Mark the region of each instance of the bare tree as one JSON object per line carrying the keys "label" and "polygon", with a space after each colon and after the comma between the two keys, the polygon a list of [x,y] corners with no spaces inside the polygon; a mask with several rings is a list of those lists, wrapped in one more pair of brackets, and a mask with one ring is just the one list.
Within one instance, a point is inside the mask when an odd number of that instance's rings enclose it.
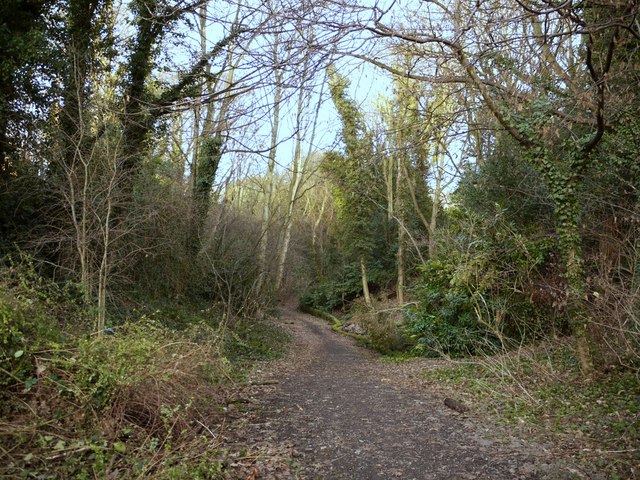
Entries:
{"label": "bare tree", "polygon": [[630,58],[615,58],[621,46],[636,42],[639,36],[637,18],[640,6],[637,2],[547,2],[542,6],[535,2],[520,0],[514,5],[494,0],[471,3],[459,1],[421,3],[413,9],[396,5],[385,12],[374,6],[362,30],[399,48],[412,52],[419,60],[411,71],[402,71],[387,63],[376,52],[352,54],[392,73],[432,83],[446,83],[462,85],[473,90],[503,129],[524,148],[528,160],[544,174],[555,202],[556,228],[563,254],[571,323],[582,368],[588,374],[592,369],[588,328],[589,318],[585,310],[585,285],[577,192],[592,154],[610,125],[619,120],[631,93],[627,86],[615,80],[629,68]]}

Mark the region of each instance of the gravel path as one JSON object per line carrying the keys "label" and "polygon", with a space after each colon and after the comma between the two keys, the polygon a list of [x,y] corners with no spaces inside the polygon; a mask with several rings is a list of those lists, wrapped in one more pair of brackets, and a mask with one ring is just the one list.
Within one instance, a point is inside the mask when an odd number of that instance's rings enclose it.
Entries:
{"label": "gravel path", "polygon": [[291,355],[275,369],[263,373],[270,379],[278,381],[277,385],[262,389],[256,396],[259,413],[245,434],[250,441],[265,442],[288,447],[297,467],[285,473],[267,475],[258,478],[348,479],[421,479],[558,479],[581,478],[571,473],[571,467],[555,465],[549,447],[523,442],[490,425],[483,425],[483,419],[476,413],[466,416],[444,407],[443,399],[425,390],[412,386],[388,364],[381,362],[373,353],[355,345],[352,339],[332,332],[327,324],[308,315],[286,309],[284,319],[292,331],[294,342]]}

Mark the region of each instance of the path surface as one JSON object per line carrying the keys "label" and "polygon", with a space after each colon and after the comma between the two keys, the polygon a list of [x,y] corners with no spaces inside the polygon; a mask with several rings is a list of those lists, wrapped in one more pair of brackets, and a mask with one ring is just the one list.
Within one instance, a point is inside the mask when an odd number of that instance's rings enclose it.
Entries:
{"label": "path surface", "polygon": [[291,328],[294,338],[293,352],[273,376],[279,383],[259,394],[260,418],[252,424],[256,431],[245,434],[249,440],[263,439],[268,431],[269,441],[290,447],[297,464],[297,474],[276,474],[272,478],[333,479],[369,480],[378,479],[529,479],[574,478],[548,465],[549,451],[538,445],[530,445],[504,434],[498,436],[483,425],[482,418],[476,413],[466,416],[450,410],[443,405],[443,400],[425,390],[413,388],[390,373],[394,370],[376,358],[374,354],[358,346],[348,337],[333,333],[325,322],[288,309],[283,316]]}

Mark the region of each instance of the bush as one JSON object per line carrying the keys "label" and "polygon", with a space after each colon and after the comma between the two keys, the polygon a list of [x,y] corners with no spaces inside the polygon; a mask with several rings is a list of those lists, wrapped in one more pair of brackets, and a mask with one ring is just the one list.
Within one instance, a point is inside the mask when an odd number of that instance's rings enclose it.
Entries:
{"label": "bush", "polygon": [[321,283],[306,290],[300,297],[299,302],[301,307],[309,307],[327,311],[331,311],[343,307],[349,301],[354,299],[362,290],[362,285],[359,280],[350,279],[341,281],[328,281]]}
{"label": "bush", "polygon": [[225,340],[224,347],[225,356],[232,362],[258,361],[278,359],[282,357],[290,340],[289,334],[281,327],[269,319],[257,320],[245,320],[239,321],[233,325],[232,329],[228,330]]}
{"label": "bush", "polygon": [[405,350],[410,343],[408,339],[400,325],[399,310],[391,311],[387,310],[381,311],[371,311],[367,309],[357,309],[352,315],[351,320],[363,327],[367,334],[368,340],[368,345],[372,348],[384,354],[391,354]]}
{"label": "bush", "polygon": [[25,382],[33,382],[34,360],[32,356],[33,352],[49,348],[51,344],[60,344],[69,329],[80,329],[87,324],[88,312],[80,299],[80,291],[73,285],[68,283],[60,285],[37,274],[32,258],[25,255],[18,255],[15,259],[9,258],[5,267],[0,269],[0,361],[2,366],[0,373],[0,396],[9,394],[16,389],[21,390]]}
{"label": "bush", "polygon": [[453,266],[442,262],[431,261],[419,268],[423,281],[411,290],[418,303],[406,309],[405,333],[415,342],[414,351],[424,355],[439,355],[444,354],[456,357],[474,354],[489,348],[493,348],[499,342],[495,333],[479,322],[476,309],[477,300],[472,294],[452,285]]}
{"label": "bush", "polygon": [[[5,478],[181,478],[220,478],[228,454],[220,448],[220,439],[210,432],[222,423],[221,414],[228,395],[224,383],[248,370],[247,360],[273,357],[285,348],[284,333],[270,324],[245,322],[233,333],[209,311],[198,309],[189,313],[187,307],[171,308],[166,315],[160,309],[126,320],[111,329],[112,334],[99,337],[82,328],[82,321],[90,323],[82,305],[77,303],[75,291],[40,277],[29,264],[0,269],[0,314],[2,421],[0,443],[0,477]],[[225,334],[242,342],[242,363],[234,365],[224,355]]]}
{"label": "bush", "polygon": [[490,218],[499,213],[519,230],[533,233],[553,230],[553,203],[550,198],[543,177],[535,168],[523,161],[521,147],[513,142],[511,138],[503,137],[498,139],[493,153],[481,165],[467,171],[460,181],[454,194],[455,201],[467,209],[485,218]]}
{"label": "bush", "polygon": [[51,343],[46,350],[30,352],[32,381],[25,382],[25,389],[13,394],[13,409],[4,418],[6,427],[0,446],[5,452],[11,447],[13,460],[0,467],[0,475],[12,476],[24,471],[35,477],[46,474],[48,478],[106,478],[115,471],[128,478],[162,478],[181,465],[191,464],[191,453],[197,452],[196,459],[206,451],[211,459],[203,469],[213,471],[220,466],[216,458],[217,442],[199,436],[200,425],[209,423],[222,400],[216,400],[222,393],[214,386],[227,378],[228,362],[216,352],[215,332],[205,326],[182,332],[173,332],[161,327],[155,322],[144,318],[116,329],[115,334],[99,338],[80,338],[61,345]]}
{"label": "bush", "polygon": [[[299,303],[301,307],[308,307],[325,311],[331,311],[342,308],[362,294],[362,284],[360,268],[359,264],[348,264],[337,270],[333,277],[326,279],[315,286],[309,288],[300,296]],[[369,287],[372,292],[378,290],[388,283],[390,274],[379,264],[369,265],[368,277]]]}

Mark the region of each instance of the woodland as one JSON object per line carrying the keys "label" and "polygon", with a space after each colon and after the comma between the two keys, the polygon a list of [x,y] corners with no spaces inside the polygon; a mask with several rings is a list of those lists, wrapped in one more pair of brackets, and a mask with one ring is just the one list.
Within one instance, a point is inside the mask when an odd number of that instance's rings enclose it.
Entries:
{"label": "woodland", "polygon": [[590,437],[610,478],[637,478],[640,450],[640,1],[636,0],[405,0],[376,2],[356,0],[1,0],[0,21],[0,476],[7,478],[224,478],[228,453],[199,428],[220,412],[211,407],[231,384],[245,381],[257,364],[283,356],[289,339],[277,321],[279,304],[296,301],[303,311],[335,315],[355,337],[393,362],[433,356],[455,362],[432,380],[473,389],[488,402],[504,401],[512,421],[536,423]]}

